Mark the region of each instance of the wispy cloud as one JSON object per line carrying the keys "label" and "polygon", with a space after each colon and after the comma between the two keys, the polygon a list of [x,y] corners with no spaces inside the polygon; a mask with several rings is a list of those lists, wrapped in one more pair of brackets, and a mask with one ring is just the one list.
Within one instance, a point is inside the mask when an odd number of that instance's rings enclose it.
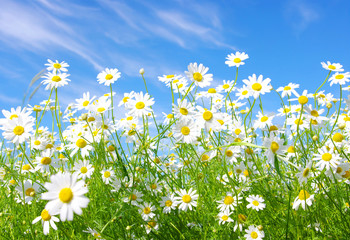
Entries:
{"label": "wispy cloud", "polygon": [[[92,64],[97,70],[102,68],[96,60],[97,56],[83,45],[87,41],[78,35],[72,27],[66,23],[50,14],[43,9],[35,5],[19,3],[12,1],[4,0],[2,3],[2,10],[0,13],[0,41],[15,49],[19,48],[34,52],[37,51],[46,52],[49,50],[57,50],[61,48],[68,50],[80,56]],[[47,5],[45,0],[44,2],[46,6],[54,7],[51,5]]]}
{"label": "wispy cloud", "polygon": [[285,10],[285,16],[287,20],[297,35],[301,34],[302,32],[308,28],[310,24],[316,21],[320,18],[320,14],[318,12],[316,7],[312,5],[301,0],[292,0],[287,3]]}

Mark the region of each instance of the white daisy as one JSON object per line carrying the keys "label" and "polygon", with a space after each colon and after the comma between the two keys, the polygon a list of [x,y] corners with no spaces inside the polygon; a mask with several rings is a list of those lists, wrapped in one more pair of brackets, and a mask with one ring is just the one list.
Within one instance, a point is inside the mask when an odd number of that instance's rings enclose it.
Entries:
{"label": "white daisy", "polygon": [[252,225],[250,226],[249,227],[249,228],[245,230],[246,234],[243,236],[247,239],[245,240],[262,240],[265,236],[264,231],[261,230],[261,231],[256,227]]}
{"label": "white daisy", "polygon": [[242,62],[250,57],[244,52],[241,53],[237,51],[235,54],[232,53],[227,56],[226,59],[225,64],[226,64],[230,67],[236,66],[237,67],[238,67],[245,64],[245,62]]}
{"label": "white daisy", "polygon": [[111,84],[112,84],[120,78],[121,74],[118,70],[117,68],[106,68],[105,70],[99,73],[97,77],[100,84],[104,84],[104,85],[108,86]]}
{"label": "white daisy", "polygon": [[193,210],[192,209],[192,207],[197,207],[197,200],[199,196],[200,195],[196,194],[196,190],[193,190],[191,187],[187,192],[185,189],[181,189],[176,193],[180,196],[174,198],[176,200],[175,204],[178,204],[179,209],[183,211],[187,211],[187,209]]}
{"label": "white daisy", "polygon": [[41,213],[41,215],[36,218],[32,221],[32,224],[36,224],[40,219],[43,227],[43,231],[44,235],[45,235],[49,234],[50,226],[55,230],[57,230],[57,226],[56,226],[55,222],[59,222],[59,219],[56,217],[52,215],[56,215],[54,214],[50,213],[47,209],[44,209]]}
{"label": "white daisy", "polygon": [[198,64],[196,63],[190,63],[188,66],[188,71],[185,71],[186,74],[189,79],[193,81],[195,85],[200,87],[202,88],[210,85],[212,80],[213,80],[213,75],[211,74],[207,74],[207,73],[209,69],[208,67],[204,67],[203,64],[196,65]]}
{"label": "white daisy", "polygon": [[70,74],[64,73],[60,73],[54,74],[56,73],[49,72],[42,78],[46,78],[42,82],[43,85],[47,85],[45,88],[45,90],[61,87],[65,85],[67,85],[70,80],[67,78],[71,75]]}
{"label": "white daisy", "polygon": [[262,210],[265,208],[266,204],[264,203],[264,199],[258,195],[250,195],[245,199],[250,203],[247,206],[248,209],[251,208],[257,211]]}
{"label": "white daisy", "polygon": [[153,112],[153,110],[151,108],[154,103],[154,99],[150,97],[151,96],[147,93],[143,94],[143,92],[139,92],[141,93],[135,93],[134,95],[134,99],[130,99],[126,105],[129,110],[128,114],[132,116],[137,117],[148,116],[149,113]]}
{"label": "white daisy", "polygon": [[271,87],[272,88],[270,84],[271,79],[267,78],[265,79],[264,80],[262,75],[261,75],[257,78],[255,74],[252,74],[254,75],[248,77],[249,80],[245,79],[243,81],[247,86],[248,90],[252,96],[256,99],[257,98],[262,94],[262,95],[271,91]]}
{"label": "white daisy", "polygon": [[342,68],[343,66],[341,64],[337,63],[332,63],[329,61],[326,62],[328,63],[322,62],[321,63],[322,67],[327,70],[339,72],[344,71]]}
{"label": "white daisy", "polygon": [[173,130],[174,134],[173,135],[176,141],[178,142],[187,143],[189,144],[197,142],[197,139],[200,135],[200,130],[194,122],[190,120],[187,120],[183,121],[178,121],[174,127]]}
{"label": "white daisy", "polygon": [[298,210],[300,204],[305,211],[306,203],[309,206],[311,206],[314,198],[314,195],[310,195],[306,190],[301,190],[299,194],[296,198],[293,204],[293,209]]}
{"label": "white daisy", "polygon": [[47,71],[52,71],[52,72],[56,71],[61,72],[66,72],[68,71],[67,67],[69,67],[68,63],[64,62],[66,61],[58,62],[58,60],[55,60],[55,62],[49,59],[46,60],[49,62],[44,65],[47,66]]}
{"label": "white daisy", "polygon": [[77,180],[78,176],[78,173],[62,173],[60,172],[55,175],[52,175],[50,179],[51,183],[48,182],[44,185],[48,192],[43,193],[41,198],[44,200],[49,200],[45,207],[48,211],[55,212],[59,212],[61,221],[72,221],[74,212],[75,213],[81,216],[82,212],[82,208],[86,208],[89,202],[88,198],[84,196],[88,191],[87,187],[84,187],[85,183],[83,180]]}

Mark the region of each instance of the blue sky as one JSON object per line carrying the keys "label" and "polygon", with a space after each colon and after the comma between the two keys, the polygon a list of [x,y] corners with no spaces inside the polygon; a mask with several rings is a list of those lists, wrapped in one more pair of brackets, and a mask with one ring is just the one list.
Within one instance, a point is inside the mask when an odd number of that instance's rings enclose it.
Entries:
{"label": "blue sky", "polygon": [[[70,64],[69,72],[71,81],[69,85],[59,89],[61,103],[66,104],[82,96],[83,92],[89,91],[98,96],[109,91],[108,87],[98,84],[96,76],[105,67],[119,68],[123,75],[113,86],[118,98],[125,92],[144,90],[143,82],[138,73],[141,67],[145,68],[145,74],[151,94],[156,98],[156,111],[166,111],[171,102],[168,89],[157,80],[157,76],[176,73],[183,74],[190,62],[199,62],[210,68],[210,73],[214,74],[214,85],[218,85],[222,80],[232,80],[236,71],[224,64],[227,54],[237,51],[244,51],[250,56],[245,65],[239,69],[238,85],[242,85],[241,80],[254,73],[263,75],[272,79],[272,85],[276,88],[290,82],[299,83],[304,88],[314,91],[321,83],[327,74],[321,67],[320,62],[328,60],[341,63],[348,72],[350,68],[350,1],[346,0],[309,1],[297,0],[275,1],[269,0],[193,1],[189,0],[159,1],[130,0],[126,1],[98,0],[81,1],[57,0],[2,0],[0,14],[0,109],[19,106],[32,78],[43,69],[47,59],[65,61]],[[30,103],[34,105],[48,97],[48,92],[42,87],[36,94]],[[263,101],[271,105],[275,104],[273,97],[264,97]],[[323,89],[338,92],[337,87]],[[277,109],[279,105],[271,108]]]}

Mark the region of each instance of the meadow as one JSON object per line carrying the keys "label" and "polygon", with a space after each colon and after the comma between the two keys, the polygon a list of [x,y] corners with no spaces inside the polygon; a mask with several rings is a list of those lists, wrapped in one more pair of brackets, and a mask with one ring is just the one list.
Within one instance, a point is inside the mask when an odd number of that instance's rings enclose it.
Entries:
{"label": "meadow", "polygon": [[[122,101],[116,102],[114,95],[122,73],[116,68],[107,68],[98,74],[97,81],[107,89],[103,96],[92,96],[88,91],[64,108],[60,104],[60,89],[70,87],[69,63],[48,60],[46,72],[42,76],[42,84],[47,91],[47,100],[31,106],[4,109],[0,124],[2,135],[0,162],[0,239],[276,239],[350,239],[349,193],[350,165],[349,160],[350,100],[348,96],[350,76],[340,63],[322,62],[320,66],[325,78],[315,84],[315,89],[303,90],[294,82],[282,87],[262,75],[241,76],[239,69],[249,62],[249,56],[242,51],[227,55],[225,63],[234,76],[233,80],[223,80],[219,85],[213,86],[214,70],[198,63],[190,63],[183,75],[171,74],[157,77],[168,89],[172,107],[163,113],[152,111],[157,101],[147,87],[147,69],[140,69],[139,79],[145,84],[144,91],[124,93]],[[263,100],[266,95],[276,95],[281,100],[270,107],[276,112],[267,111]],[[338,97],[323,90],[324,84],[329,84]],[[123,110],[127,113],[122,118],[116,117],[116,112]]]}

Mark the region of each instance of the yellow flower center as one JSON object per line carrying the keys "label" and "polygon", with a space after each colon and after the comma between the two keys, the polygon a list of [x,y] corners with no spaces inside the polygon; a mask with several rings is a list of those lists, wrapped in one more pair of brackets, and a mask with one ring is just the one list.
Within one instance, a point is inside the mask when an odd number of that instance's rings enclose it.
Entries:
{"label": "yellow flower center", "polygon": [[289,148],[288,146],[287,152],[290,153],[295,153],[295,149],[294,146],[290,146]]}
{"label": "yellow flower center", "polygon": [[96,120],[95,119],[94,117],[89,117],[88,120],[88,122],[92,122]]}
{"label": "yellow flower center", "polygon": [[216,93],[216,89],[214,88],[210,88],[209,90],[208,88],[208,93]]}
{"label": "yellow flower center", "polygon": [[308,102],[308,98],[305,96],[300,96],[298,99],[299,104],[303,105],[307,103]]}
{"label": "yellow flower center", "polygon": [[317,110],[312,110],[311,113],[312,116],[317,117],[319,116],[319,114]]}
{"label": "yellow flower center", "polygon": [[272,125],[271,127],[270,125],[269,131],[277,131],[278,129],[278,127],[274,125]]}
{"label": "yellow flower center", "polygon": [[113,79],[113,75],[109,74],[108,73],[105,77],[106,80],[110,80]]}
{"label": "yellow flower center", "polygon": [[221,87],[223,87],[223,89],[228,89],[230,87],[229,84],[225,84]]}
{"label": "yellow flower center", "polygon": [[195,81],[201,82],[203,78],[202,74],[198,72],[197,72],[193,74],[193,77]]}
{"label": "yellow flower center", "polygon": [[150,228],[154,228],[156,226],[156,222],[154,221],[149,221],[148,224],[149,229]]}
{"label": "yellow flower center", "polygon": [[254,206],[258,206],[259,204],[260,203],[256,200],[252,201],[252,203]]}
{"label": "yellow flower center", "polygon": [[11,121],[13,118],[18,118],[18,115],[14,114],[13,113],[10,117]]}
{"label": "yellow flower center", "polygon": [[84,167],[81,167],[80,171],[82,171],[80,172],[84,174],[87,173],[88,170],[87,167],[83,166]]}
{"label": "yellow flower center", "polygon": [[291,90],[291,87],[289,86],[285,86],[284,88],[284,92],[285,91]]}
{"label": "yellow flower center", "polygon": [[235,58],[234,57],[233,62],[238,63],[242,62],[241,61],[241,59],[239,58]]}
{"label": "yellow flower center", "polygon": [[343,135],[340,133],[335,133],[332,138],[334,140],[332,141],[338,142],[342,142],[344,139]]}
{"label": "yellow flower center", "polygon": [[242,93],[242,95],[247,95],[248,93],[247,89],[246,91],[245,89]]}
{"label": "yellow flower center", "polygon": [[277,152],[279,148],[279,144],[278,143],[273,141],[271,144],[271,147],[270,148],[273,153],[276,153]]}
{"label": "yellow flower center", "polygon": [[104,177],[107,178],[108,178],[112,175],[111,174],[109,171],[105,171],[104,173]]}
{"label": "yellow flower center", "polygon": [[42,143],[38,140],[35,140],[34,143],[34,145],[38,146],[39,145]]}
{"label": "yellow flower center", "polygon": [[227,221],[228,220],[228,216],[227,215],[223,215],[221,219],[224,221]]}
{"label": "yellow flower center", "polygon": [[51,216],[45,208],[41,213],[41,218],[45,221],[49,221],[51,218]]}
{"label": "yellow flower center", "polygon": [[252,233],[251,231],[251,238],[256,239],[258,238],[258,236],[257,232],[253,231]]}
{"label": "yellow flower center", "polygon": [[24,128],[21,126],[16,126],[13,131],[14,134],[17,135],[22,135],[24,132]]}
{"label": "yellow flower center", "polygon": [[225,196],[224,200],[224,204],[226,205],[230,205],[234,202],[234,198],[231,196]]}
{"label": "yellow flower center", "polygon": [[54,68],[59,69],[61,68],[61,64],[57,63],[54,63],[53,66]]}
{"label": "yellow flower center", "polygon": [[182,198],[183,202],[188,203],[190,203],[192,199],[191,196],[186,194],[185,196],[184,194]]}
{"label": "yellow flower center", "polygon": [[82,105],[85,107],[88,106],[89,102],[90,101],[85,100]]}
{"label": "yellow flower center", "polygon": [[339,174],[343,171],[341,167],[337,167],[336,172],[337,173]]}
{"label": "yellow flower center", "polygon": [[184,135],[189,135],[190,134],[190,130],[189,127],[185,126],[181,128],[181,133]]}
{"label": "yellow flower center", "polygon": [[27,170],[31,169],[31,166],[28,164],[26,164],[22,166],[22,170],[29,171]]}
{"label": "yellow flower center", "polygon": [[144,208],[143,212],[146,214],[147,214],[151,213],[151,209],[149,207],[145,207],[147,208]]}
{"label": "yellow flower center", "polygon": [[43,157],[41,160],[41,164],[45,165],[49,165],[51,162],[51,158],[49,157]]}
{"label": "yellow flower center", "polygon": [[324,153],[322,156],[322,160],[329,162],[332,158],[332,154],[328,153]]}
{"label": "yellow flower center", "polygon": [[233,156],[233,152],[230,150],[226,150],[225,155],[228,157],[232,157]]}
{"label": "yellow flower center", "polygon": [[262,89],[262,85],[259,83],[255,83],[252,85],[252,89],[256,91],[260,91]]}
{"label": "yellow flower center", "polygon": [[202,154],[201,161],[205,161],[209,160],[210,157],[208,155],[204,154],[203,156]]}
{"label": "yellow flower center", "polygon": [[219,125],[224,125],[224,121],[219,119],[217,121],[221,124]]}
{"label": "yellow flower center", "polygon": [[203,114],[203,119],[207,121],[211,120],[213,116],[213,114],[209,111],[205,111]]}
{"label": "yellow flower center", "polygon": [[245,216],[246,215],[240,214],[239,213],[238,218],[239,223],[242,223],[246,221],[247,217]]}
{"label": "yellow flower center", "polygon": [[73,193],[71,189],[69,188],[65,188],[61,189],[61,190],[59,194],[59,199],[64,203],[69,203],[73,198]]}
{"label": "yellow flower center", "polygon": [[172,202],[171,200],[167,200],[165,203],[165,206],[170,207],[171,207],[173,203]]}
{"label": "yellow flower center", "polygon": [[332,70],[335,70],[337,68],[333,65],[329,65],[328,68]]}
{"label": "yellow flower center", "polygon": [[137,199],[137,195],[133,194],[131,194],[129,198],[130,200],[135,201]]}
{"label": "yellow flower center", "polygon": [[341,176],[344,178],[349,178],[350,176],[350,171],[345,171],[344,175]]}
{"label": "yellow flower center", "polygon": [[260,122],[265,122],[269,119],[268,118],[267,116],[263,116],[263,118],[262,116],[260,120],[262,121]]}
{"label": "yellow flower center", "polygon": [[80,147],[78,148],[82,148],[86,147],[87,143],[84,139],[78,139],[76,143],[76,146]]}
{"label": "yellow flower center", "polygon": [[35,194],[35,190],[32,188],[28,188],[27,190],[26,188],[25,195],[27,196],[31,196],[32,198]]}
{"label": "yellow flower center", "polygon": [[234,131],[236,135],[239,135],[241,133],[241,129],[237,129],[239,128],[235,129],[235,131]]}
{"label": "yellow flower center", "polygon": [[174,117],[173,114],[168,114],[167,117],[168,119],[172,119]]}
{"label": "yellow flower center", "polygon": [[343,74],[339,74],[335,76],[336,77],[334,78],[339,80],[344,78],[344,75]]}
{"label": "yellow flower center", "polygon": [[179,110],[182,115],[187,115],[188,114],[188,110],[185,108],[180,108]]}
{"label": "yellow flower center", "polygon": [[307,191],[303,190],[301,190],[298,196],[300,200],[305,200],[309,198],[310,196],[310,195]]}
{"label": "yellow flower center", "polygon": [[142,102],[137,102],[135,106],[136,106],[137,109],[143,109],[145,106],[146,105]]}
{"label": "yellow flower center", "polygon": [[60,76],[53,76],[52,79],[53,82],[60,82],[62,80]]}
{"label": "yellow flower center", "polygon": [[301,120],[297,119],[293,122],[297,125],[300,124],[298,125],[303,124],[303,120],[301,119],[299,119]]}
{"label": "yellow flower center", "polygon": [[307,177],[309,174],[310,170],[311,169],[308,168],[304,169],[302,176],[303,174],[303,177]]}
{"label": "yellow flower center", "polygon": [[97,112],[102,113],[106,110],[104,107],[99,107],[98,109],[97,107]]}

